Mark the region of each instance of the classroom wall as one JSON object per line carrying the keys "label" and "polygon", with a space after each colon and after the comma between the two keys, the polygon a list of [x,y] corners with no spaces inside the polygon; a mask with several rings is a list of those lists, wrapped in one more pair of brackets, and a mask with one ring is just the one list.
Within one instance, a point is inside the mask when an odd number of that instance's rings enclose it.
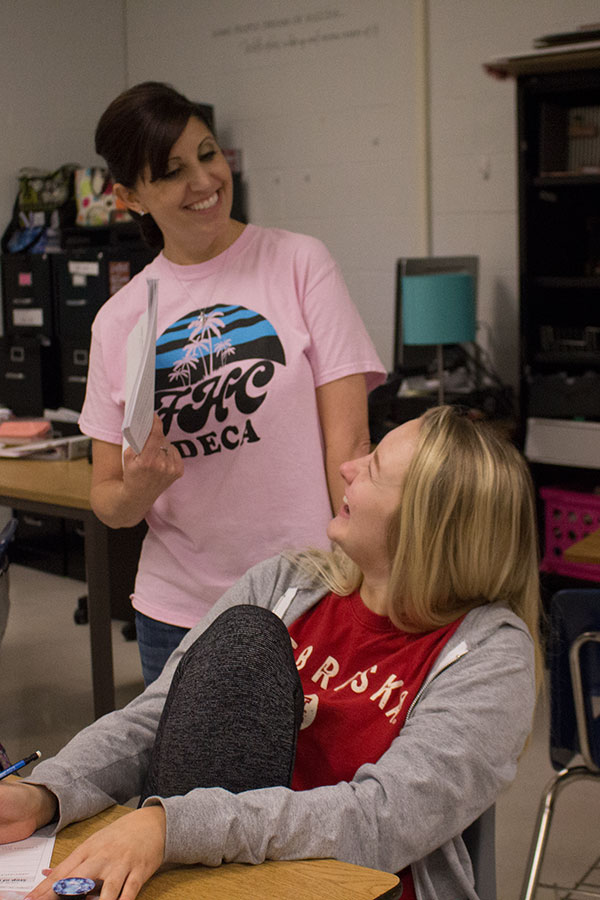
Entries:
{"label": "classroom wall", "polygon": [[0,120],[2,124],[2,138],[0,142],[0,231],[4,230],[10,218],[18,184],[16,175],[21,167],[28,166],[52,170],[67,162],[86,164],[96,159],[91,138],[99,112],[125,84],[125,37],[123,0],[103,0],[101,8],[95,0],[0,0]]}
{"label": "classroom wall", "polygon": [[0,152],[0,222],[8,222],[15,194],[17,169],[24,164],[51,168],[69,160],[94,164],[93,132],[99,113],[121,88],[147,78],[168,80],[195,98],[215,104],[218,132],[224,144],[242,149],[252,221],[313,233],[325,241],[341,265],[352,294],[387,367],[392,365],[395,261],[400,256],[474,253],[480,256],[479,337],[503,377],[516,384],[518,343],[515,93],[513,81],[496,81],[484,73],[481,63],[493,57],[529,51],[533,37],[599,18],[597,0],[503,0],[244,0],[106,0],[100,5],[94,0],[0,0],[0,112],[4,126]]}
{"label": "classroom wall", "polygon": [[205,0],[200,4],[183,0],[127,0],[128,78],[131,84],[149,77],[167,80],[194,98],[214,104],[218,134],[223,144],[242,149],[251,220],[257,224],[283,227],[320,236],[340,263],[352,294],[387,365],[391,365],[391,337],[393,329],[393,261],[404,252],[419,252],[415,137],[415,104],[412,3],[393,0],[288,0]]}

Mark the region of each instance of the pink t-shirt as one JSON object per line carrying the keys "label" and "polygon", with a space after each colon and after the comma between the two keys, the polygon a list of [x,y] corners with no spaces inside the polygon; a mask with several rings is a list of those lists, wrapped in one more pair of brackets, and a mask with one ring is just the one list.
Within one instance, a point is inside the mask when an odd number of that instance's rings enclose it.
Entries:
{"label": "pink t-shirt", "polygon": [[133,607],[154,619],[190,628],[250,566],[286,548],[327,545],[325,529],[331,517],[315,388],[347,375],[365,373],[369,390],[384,380],[386,374],[347,291],[341,273],[322,243],[311,237],[249,225],[227,251],[202,264],[175,266],[161,254],[102,306],[93,325],[87,393],[79,424],[83,432],[102,441],[120,444],[124,402],[126,338],[147,305],[147,278],[159,279],[155,405],[167,438],[179,449],[185,464],[185,474],[160,496],[147,517],[149,529],[142,551],[133,597]]}

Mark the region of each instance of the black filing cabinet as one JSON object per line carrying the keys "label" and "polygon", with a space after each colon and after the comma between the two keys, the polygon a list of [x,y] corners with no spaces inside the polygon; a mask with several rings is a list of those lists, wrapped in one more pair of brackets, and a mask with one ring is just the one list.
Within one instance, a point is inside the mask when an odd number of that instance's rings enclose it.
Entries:
{"label": "black filing cabinet", "polygon": [[54,278],[57,320],[57,333],[61,341],[89,344],[90,330],[94,317],[108,296],[108,284],[105,254],[103,251],[85,250],[59,254],[54,261]]}
{"label": "black filing cabinet", "polygon": [[62,405],[70,409],[81,410],[86,391],[88,358],[93,320],[106,299],[122,287],[153,258],[154,253],[144,250],[106,247],[102,249],[75,250],[56,255],[53,261],[57,336],[60,344]]}
{"label": "black filing cabinet", "polygon": [[61,341],[77,347],[89,347],[91,327],[96,314],[107,298],[122,287],[153,258],[154,254],[149,251],[118,248],[105,248],[100,250],[91,249],[70,251],[56,256],[54,262],[54,290],[56,301],[57,333]]}
{"label": "black filing cabinet", "polygon": [[[81,410],[85,395],[92,321],[103,303],[153,259],[154,253],[141,247],[122,244],[66,250],[51,254],[3,254],[1,259],[4,336],[0,338],[0,402],[19,417],[42,417],[45,410],[62,406],[77,411]],[[10,557],[20,563],[54,573],[85,579],[82,526],[56,517],[17,513],[18,523],[17,535]],[[131,619],[129,594],[132,589],[141,537],[134,533],[133,547],[127,557],[128,572],[126,588],[115,586],[111,590],[111,606],[114,617]],[[120,560],[129,530],[125,533],[115,532],[114,558]]]}
{"label": "black filing cabinet", "polygon": [[44,337],[11,335],[0,338],[0,403],[12,410],[15,415],[26,417],[41,417],[45,408],[56,408],[60,399],[60,377],[56,343]]}
{"label": "black filing cabinet", "polygon": [[2,258],[2,289],[4,324],[4,330],[6,335],[36,335],[52,339],[54,335],[54,315],[51,255],[47,254],[5,254]]}
{"label": "black filing cabinet", "polygon": [[63,576],[67,574],[66,561],[65,520],[57,517],[15,510],[13,514],[17,519],[16,539],[11,548],[11,560],[16,563]]}

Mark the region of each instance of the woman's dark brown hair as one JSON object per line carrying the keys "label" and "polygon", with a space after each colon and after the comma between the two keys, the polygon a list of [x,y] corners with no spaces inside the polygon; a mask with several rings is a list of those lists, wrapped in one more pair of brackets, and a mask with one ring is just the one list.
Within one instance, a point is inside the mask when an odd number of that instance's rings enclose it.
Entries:
{"label": "woman's dark brown hair", "polygon": [[[202,106],[189,100],[170,85],[161,82],[148,81],[139,84],[123,92],[112,101],[100,118],[95,133],[95,151],[105,159],[113,179],[129,188],[133,187],[145,168],[149,167],[151,180],[157,179],[165,173],[170,150],[182,133],[191,117],[198,118],[211,128]],[[144,238],[151,247],[159,249],[164,246],[163,235],[150,214],[141,216],[132,211],[133,217],[138,221]]]}

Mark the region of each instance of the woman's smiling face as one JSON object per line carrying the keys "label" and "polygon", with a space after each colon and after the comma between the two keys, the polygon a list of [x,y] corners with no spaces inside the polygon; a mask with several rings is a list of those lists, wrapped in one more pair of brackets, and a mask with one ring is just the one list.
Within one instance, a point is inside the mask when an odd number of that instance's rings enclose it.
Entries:
{"label": "woman's smiling face", "polygon": [[330,523],[327,530],[328,537],[339,545],[360,568],[365,575],[385,578],[389,575],[390,563],[388,545],[389,524],[401,500],[404,478],[415,453],[421,423],[419,418],[405,423],[387,434],[380,443],[375,451],[364,457],[344,463],[341,467],[341,473],[346,483],[346,491],[343,504],[337,515]]}
{"label": "woman's smiling face", "polygon": [[230,217],[233,197],[232,175],[227,162],[212,133],[200,119],[191,117],[180,136],[171,148],[164,174],[153,180],[147,165],[132,190],[119,186],[119,195],[132,210],[142,213],[150,213],[163,234],[165,256],[173,262],[180,264],[199,262],[217,255],[229,245],[232,221]]}

